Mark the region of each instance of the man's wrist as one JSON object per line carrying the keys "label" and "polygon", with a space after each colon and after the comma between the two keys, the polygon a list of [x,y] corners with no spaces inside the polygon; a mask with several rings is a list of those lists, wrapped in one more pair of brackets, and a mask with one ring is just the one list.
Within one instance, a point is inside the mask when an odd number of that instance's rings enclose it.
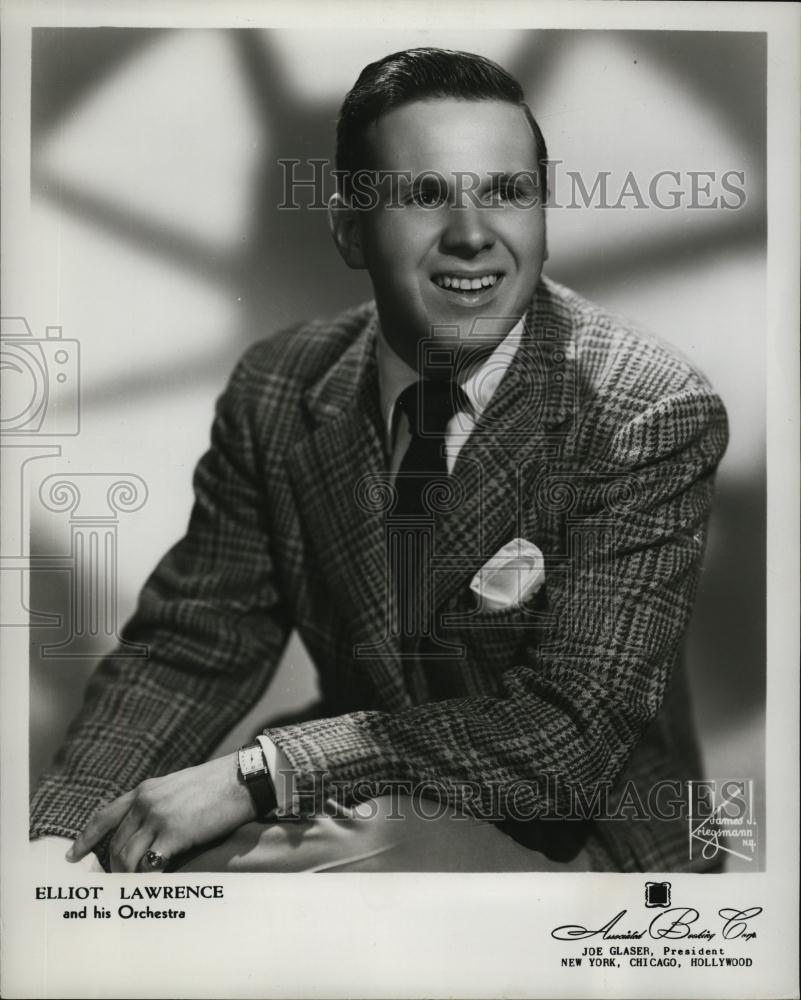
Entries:
{"label": "man's wrist", "polygon": [[253,807],[255,818],[260,821],[264,821],[275,811],[277,803],[274,780],[267,763],[267,760],[260,742],[256,741],[241,748],[237,755],[237,775],[239,782],[243,785],[249,796]]}

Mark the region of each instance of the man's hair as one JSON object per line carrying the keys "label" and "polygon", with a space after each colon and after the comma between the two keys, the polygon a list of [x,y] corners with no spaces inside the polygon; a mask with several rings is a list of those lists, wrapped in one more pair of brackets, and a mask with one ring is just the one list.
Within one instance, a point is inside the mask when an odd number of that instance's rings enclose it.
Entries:
{"label": "man's hair", "polygon": [[393,53],[366,66],[344,99],[337,124],[336,161],[340,187],[346,192],[350,175],[365,167],[366,157],[364,139],[367,128],[383,115],[396,108],[420,100],[443,98],[504,101],[522,108],[536,142],[540,197],[545,200],[547,193],[547,149],[543,135],[525,99],[521,86],[514,77],[493,61],[472,53],[435,48],[421,47]]}

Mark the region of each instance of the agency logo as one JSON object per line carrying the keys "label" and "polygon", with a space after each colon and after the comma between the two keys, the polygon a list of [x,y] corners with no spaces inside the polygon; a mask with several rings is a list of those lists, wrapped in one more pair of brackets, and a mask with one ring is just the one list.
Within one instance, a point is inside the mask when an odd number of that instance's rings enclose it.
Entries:
{"label": "agency logo", "polygon": [[669,907],[671,904],[671,883],[666,881],[664,882],[653,882],[647,881],[645,884],[645,907]]}

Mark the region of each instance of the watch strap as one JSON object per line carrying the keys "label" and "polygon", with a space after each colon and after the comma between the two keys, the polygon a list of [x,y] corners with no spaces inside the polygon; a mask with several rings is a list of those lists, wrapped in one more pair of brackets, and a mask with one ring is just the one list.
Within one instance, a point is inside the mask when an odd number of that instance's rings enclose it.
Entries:
{"label": "watch strap", "polygon": [[248,744],[239,749],[238,760],[238,774],[240,779],[245,785],[252,799],[258,820],[263,821],[274,811],[277,805],[277,799],[274,784],[260,744],[256,742],[255,744]]}

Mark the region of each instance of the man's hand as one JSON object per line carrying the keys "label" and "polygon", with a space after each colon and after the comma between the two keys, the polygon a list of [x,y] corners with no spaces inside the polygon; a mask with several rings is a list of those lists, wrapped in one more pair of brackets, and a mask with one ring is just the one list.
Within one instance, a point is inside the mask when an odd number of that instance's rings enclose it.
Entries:
{"label": "man's hand", "polygon": [[195,846],[204,844],[229,834],[245,823],[252,821],[257,817],[249,792],[239,780],[237,754],[233,753],[206,763],[164,776],[147,780],[101,809],[94,815],[66,855],[68,861],[79,861],[108,833],[116,828],[110,847],[111,870],[117,872],[149,871],[142,861],[146,852],[155,851],[162,855],[165,864],[173,857]]}

